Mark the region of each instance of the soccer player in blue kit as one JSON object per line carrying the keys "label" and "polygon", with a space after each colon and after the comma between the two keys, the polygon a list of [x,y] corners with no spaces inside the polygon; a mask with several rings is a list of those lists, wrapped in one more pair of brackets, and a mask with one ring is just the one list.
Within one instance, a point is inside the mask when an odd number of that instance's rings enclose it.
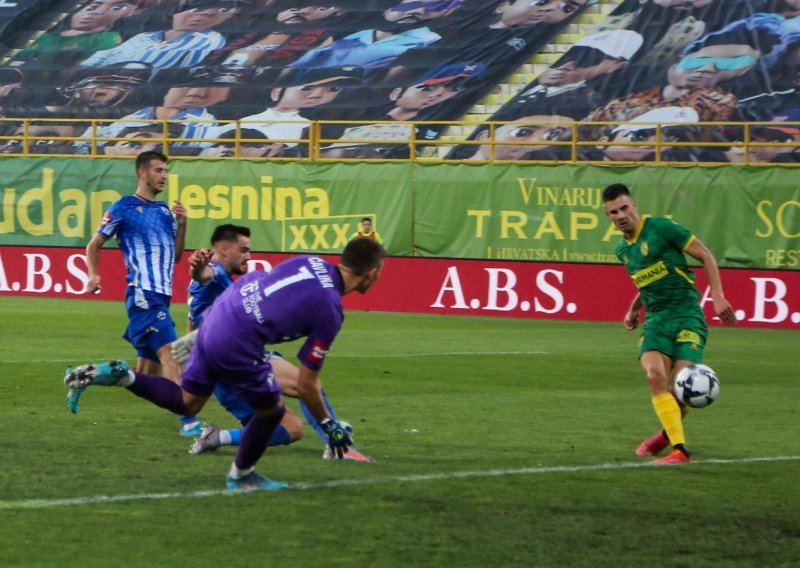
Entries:
{"label": "soccer player in blue kit", "polygon": [[[87,292],[94,294],[101,292],[101,278],[99,272],[100,250],[110,238],[116,237],[127,268],[126,308],[129,321],[124,337],[137,350],[137,371],[152,375],[163,375],[176,383],[180,383],[180,367],[173,357],[171,344],[177,337],[174,323],[169,311],[171,301],[174,266],[184,253],[187,218],[183,205],[176,201],[171,211],[167,204],[156,199],[163,192],[167,177],[167,158],[159,152],[149,151],[138,155],[135,164],[138,183],[135,193],[112,204],[104,216],[101,225],[86,247],[88,274]],[[182,416],[181,436],[200,436],[202,426],[194,415]],[[70,410],[76,414],[82,389],[70,389],[68,400]]]}
{"label": "soccer player in blue kit", "polygon": [[301,365],[297,385],[299,395],[326,432],[331,450],[343,455],[353,443],[352,431],[330,417],[322,396],[319,375],[326,356],[343,323],[342,296],[351,292],[366,293],[380,276],[385,256],[383,247],[370,239],[360,238],[348,242],[337,266],[312,255],[295,257],[278,265],[270,272],[254,271],[243,276],[224,291],[207,312],[179,386],[165,378],[131,371],[123,360],[84,365],[67,370],[64,381],[68,388],[80,388],[92,385],[121,386],[159,406],[178,414],[196,414],[208,400],[217,384],[224,383],[253,408],[254,414],[245,427],[240,444],[226,480],[227,487],[234,490],[279,489],[286,487],[285,483],[273,481],[256,472],[254,467],[266,449],[270,435],[284,415],[284,404],[268,358],[264,356],[264,346],[306,338],[297,355]]}
{"label": "soccer player in blue kit", "polygon": [[[247,272],[251,249],[249,228],[230,224],[223,224],[215,228],[210,239],[213,250],[198,249],[188,258],[192,281],[189,287],[189,329],[195,330],[199,328],[206,311],[214,302],[233,282],[233,275],[240,276]],[[221,429],[213,424],[205,424],[201,435],[191,446],[190,453],[197,454],[215,450],[224,445],[239,445],[243,428]],[[277,352],[272,352],[270,361],[283,395],[298,398],[296,386],[299,368],[283,359]],[[302,438],[302,423],[294,413],[287,409],[282,421],[273,432],[269,441],[269,446],[287,445]],[[253,416],[253,409],[236,395],[223,383],[215,388],[214,394],[220,404],[244,425]],[[180,338],[173,345],[173,353],[178,363],[185,363],[196,336],[196,331]],[[334,459],[335,455],[327,444],[327,434],[301,400],[301,409],[307,421],[319,435],[325,445],[323,459]],[[342,458],[353,461],[368,462],[373,460],[353,447]],[[322,396],[330,416],[336,421],[336,415],[323,388]]]}

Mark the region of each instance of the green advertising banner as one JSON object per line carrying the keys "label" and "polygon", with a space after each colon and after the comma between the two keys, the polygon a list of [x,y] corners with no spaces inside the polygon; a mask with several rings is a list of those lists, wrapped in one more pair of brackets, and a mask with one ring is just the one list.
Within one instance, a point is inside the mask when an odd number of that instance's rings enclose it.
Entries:
{"label": "green advertising banner", "polygon": [[[368,166],[351,163],[313,164],[298,162],[254,162],[227,160],[174,160],[169,165],[169,181],[163,197],[168,203],[179,199],[186,207],[189,220],[187,235],[187,248],[209,247],[208,240],[215,226],[222,223],[242,224],[251,228],[254,250],[284,252],[339,252],[356,231],[361,217],[371,217],[392,255],[410,255],[412,250],[412,163],[375,164]],[[0,211],[0,245],[65,246],[85,246],[111,203],[135,191],[136,179],[133,161],[104,159],[8,158],[0,160],[4,184],[2,207]]]}
{"label": "green advertising banner", "polygon": [[601,191],[610,184],[620,182],[628,185],[643,215],[668,216],[694,232],[715,253],[721,265],[731,267],[788,268],[800,267],[800,186],[796,181],[799,172],[790,168],[694,167],[637,166],[609,167],[586,165],[481,165],[461,164],[453,165],[419,165],[416,172],[415,243],[418,255],[461,258],[571,262],[616,263],[614,245],[621,235],[604,215]]}
{"label": "green advertising banner", "polygon": [[[603,214],[602,189],[617,181],[629,185],[643,215],[669,216],[696,233],[714,252],[722,266],[760,268],[800,268],[800,184],[796,184],[797,169],[773,167],[703,167],[480,164],[348,163],[258,162],[226,160],[173,160],[164,200],[181,200],[189,215],[188,248],[206,247],[214,226],[229,222],[251,227],[254,251],[338,253],[356,229],[360,218],[370,216],[392,255],[562,262],[617,263],[612,251],[619,234]],[[0,215],[0,245],[85,247],[110,204],[135,190],[136,179],[132,160],[78,158],[0,158],[3,185]]]}

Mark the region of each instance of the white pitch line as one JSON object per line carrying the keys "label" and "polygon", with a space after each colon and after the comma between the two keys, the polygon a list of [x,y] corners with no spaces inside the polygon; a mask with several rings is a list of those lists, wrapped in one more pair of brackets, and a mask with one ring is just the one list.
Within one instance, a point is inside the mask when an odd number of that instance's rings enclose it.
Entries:
{"label": "white pitch line", "polygon": [[[328,356],[331,358],[361,358],[365,359],[378,358],[404,358],[427,357],[452,356],[516,356],[539,355],[548,355],[548,352],[540,351],[508,351],[504,352],[498,351],[489,352],[469,351],[461,352],[436,352],[414,353],[370,354],[341,354],[339,353]],[[111,359],[107,356],[76,356],[69,358],[39,359],[35,360],[0,360],[0,364],[47,363],[73,363],[87,361],[102,361]],[[294,358],[294,356],[285,356],[288,358]]]}
{"label": "white pitch line", "polygon": [[[657,466],[650,462],[631,462],[627,463],[610,463],[590,465],[562,466],[549,466],[473,471],[466,471],[430,474],[379,477],[363,479],[336,480],[319,483],[292,483],[286,491],[303,491],[344,487],[405,483],[411,483],[457,479],[557,473],[573,473],[644,468],[655,468],[664,469],[664,466]],[[0,501],[0,510],[16,510],[37,509],[141,501],[149,501],[241,495],[245,492],[225,490],[203,490],[205,491],[106,496],[100,495],[96,496],[64,499],[40,499]],[[774,456],[734,459],[712,459],[695,461],[685,467],[693,467],[705,465],[729,465],[777,462],[800,461],[800,456]]]}
{"label": "white pitch line", "polygon": [[330,358],[404,358],[423,357],[446,356],[468,356],[472,355],[483,356],[502,355],[500,356],[529,355],[546,355],[550,353],[542,351],[508,351],[504,352],[498,351],[489,352],[467,351],[462,352],[410,353],[374,354],[331,354]]}

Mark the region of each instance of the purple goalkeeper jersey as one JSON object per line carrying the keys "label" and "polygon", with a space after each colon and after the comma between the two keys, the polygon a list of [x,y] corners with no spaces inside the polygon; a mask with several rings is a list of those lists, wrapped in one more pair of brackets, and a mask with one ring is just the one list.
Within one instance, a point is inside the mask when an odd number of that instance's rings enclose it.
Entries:
{"label": "purple goalkeeper jersey", "polygon": [[198,339],[209,359],[213,359],[218,366],[243,370],[252,366],[262,359],[264,345],[291,341],[301,337],[307,337],[297,356],[302,364],[315,371],[321,369],[325,357],[342,324],[344,317],[341,302],[344,286],[342,278],[336,266],[317,257],[299,256],[277,265],[271,272],[254,271],[242,276],[221,295],[206,312]]}

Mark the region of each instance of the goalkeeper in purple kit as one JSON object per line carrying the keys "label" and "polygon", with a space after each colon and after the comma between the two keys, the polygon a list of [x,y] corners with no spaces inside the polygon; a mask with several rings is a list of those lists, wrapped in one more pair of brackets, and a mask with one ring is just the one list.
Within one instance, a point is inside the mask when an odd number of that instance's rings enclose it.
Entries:
{"label": "goalkeeper in purple kit", "polygon": [[[194,330],[172,343],[174,358],[181,364],[185,364],[207,310],[224,291],[234,282],[233,275],[241,276],[247,272],[250,255],[250,228],[228,224],[224,224],[216,227],[211,237],[213,252],[203,249],[195,250],[189,258],[190,270],[192,281],[189,287],[189,328]],[[195,440],[190,450],[193,455],[215,450],[222,446],[239,446],[243,428],[221,429],[213,424],[208,423],[203,426],[201,436]],[[299,368],[285,360],[278,352],[273,351],[269,353],[273,373],[281,388],[281,392],[284,397],[298,398],[296,386]],[[268,445],[273,446],[290,444],[300,439],[303,434],[302,421],[288,408],[282,421],[273,432]],[[220,404],[244,425],[253,416],[253,410],[224,384],[219,384],[213,392]],[[337,457],[328,445],[328,436],[305,404],[301,402],[301,410],[306,419],[322,440],[325,447],[322,455],[324,459],[333,459]],[[351,447],[342,459],[361,462],[372,462],[371,458]],[[323,388],[322,395],[330,417],[338,420]]]}
{"label": "goalkeeper in purple kit", "polygon": [[353,291],[364,293],[379,279],[385,255],[384,248],[371,240],[362,238],[350,241],[345,248],[338,265],[310,256],[295,257],[278,265],[269,273],[257,271],[244,275],[225,291],[207,311],[179,386],[164,378],[130,371],[124,360],[84,365],[67,370],[64,380],[68,388],[96,385],[125,387],[136,395],[176,414],[196,414],[210,397],[218,384],[224,384],[253,408],[254,414],[245,427],[238,450],[227,477],[227,488],[237,490],[284,488],[287,484],[270,480],[255,471],[254,467],[266,449],[269,438],[284,415],[285,407],[269,361],[262,347],[306,337],[297,355],[301,366],[297,386],[299,395],[326,432],[331,450],[340,455],[346,453],[353,442],[352,429],[331,418],[323,400],[319,375],[329,349],[340,329],[344,318],[341,297]]}

